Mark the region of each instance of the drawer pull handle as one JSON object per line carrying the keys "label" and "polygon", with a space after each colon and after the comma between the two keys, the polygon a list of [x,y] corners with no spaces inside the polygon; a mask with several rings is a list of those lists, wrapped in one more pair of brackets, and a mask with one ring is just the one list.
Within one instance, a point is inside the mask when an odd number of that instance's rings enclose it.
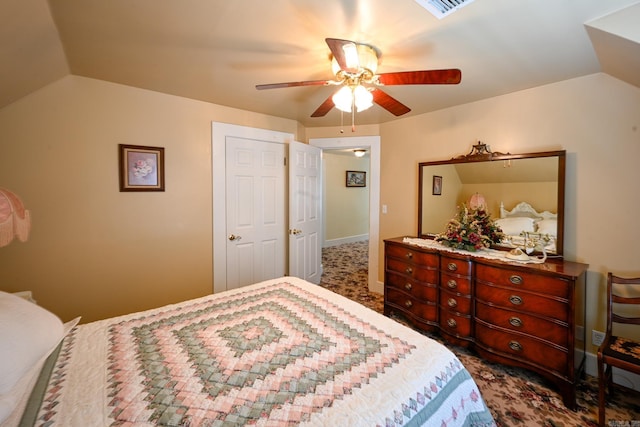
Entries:
{"label": "drawer pull handle", "polygon": [[407,252],[406,254],[406,258],[411,259],[413,258],[413,253],[411,252]]}
{"label": "drawer pull handle", "polygon": [[411,267],[407,267],[405,271],[407,275],[408,274],[412,274],[413,271]]}
{"label": "drawer pull handle", "polygon": [[509,320],[509,322],[512,326],[517,327],[522,327],[523,323],[521,319],[517,317],[511,317]]}
{"label": "drawer pull handle", "polygon": [[509,343],[509,347],[514,351],[522,351],[523,347],[522,346],[519,342],[515,341],[510,341]]}
{"label": "drawer pull handle", "polygon": [[405,285],[405,289],[409,291],[413,290],[412,289],[412,284],[410,283],[406,283]]}
{"label": "drawer pull handle", "polygon": [[457,265],[454,263],[449,263],[447,267],[448,269],[448,270],[452,271],[456,271],[457,269]]}
{"label": "drawer pull handle", "polygon": [[447,302],[450,308],[451,307],[456,307],[457,305],[457,301],[453,298],[449,298]]}
{"label": "drawer pull handle", "polygon": [[448,280],[447,284],[448,288],[453,289],[457,288],[457,282],[454,280]]}
{"label": "drawer pull handle", "polygon": [[511,275],[509,279],[511,283],[515,285],[519,285],[523,283],[523,279],[521,276],[517,275]]}
{"label": "drawer pull handle", "polygon": [[455,319],[451,319],[451,318],[447,320],[447,325],[451,328],[455,328],[457,327],[457,323]]}
{"label": "drawer pull handle", "polygon": [[407,308],[411,308],[413,304],[411,300],[407,300],[405,303],[405,305]]}
{"label": "drawer pull handle", "polygon": [[523,302],[522,298],[516,295],[512,295],[511,297],[510,295],[509,301],[514,305],[521,305]]}

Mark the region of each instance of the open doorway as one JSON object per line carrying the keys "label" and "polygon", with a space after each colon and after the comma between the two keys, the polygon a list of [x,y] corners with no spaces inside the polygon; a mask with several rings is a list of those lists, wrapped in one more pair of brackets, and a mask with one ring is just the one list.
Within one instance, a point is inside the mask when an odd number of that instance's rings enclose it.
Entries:
{"label": "open doorway", "polygon": [[367,184],[369,200],[368,259],[368,287],[371,292],[383,293],[383,284],[378,281],[377,277],[379,258],[379,211],[380,189],[380,136],[366,136],[361,137],[321,138],[309,140],[309,144],[321,148],[323,151],[328,150],[342,150],[362,148],[368,150],[369,160],[369,170],[367,176]]}

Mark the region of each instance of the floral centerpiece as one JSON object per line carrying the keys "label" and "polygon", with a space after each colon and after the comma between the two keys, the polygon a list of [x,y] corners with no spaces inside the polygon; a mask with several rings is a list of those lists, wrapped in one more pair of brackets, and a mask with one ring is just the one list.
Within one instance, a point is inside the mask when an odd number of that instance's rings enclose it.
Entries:
{"label": "floral centerpiece", "polygon": [[434,239],[446,246],[453,248],[471,251],[475,251],[483,248],[487,248],[503,239],[504,234],[498,225],[492,220],[490,215],[482,206],[476,209],[472,209],[464,205],[458,211],[455,217],[449,221],[444,232],[437,235]]}

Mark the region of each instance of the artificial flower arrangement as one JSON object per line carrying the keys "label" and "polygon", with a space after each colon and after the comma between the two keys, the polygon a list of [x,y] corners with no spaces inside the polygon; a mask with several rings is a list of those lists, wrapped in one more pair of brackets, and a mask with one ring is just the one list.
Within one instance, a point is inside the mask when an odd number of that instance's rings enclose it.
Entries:
{"label": "artificial flower arrangement", "polygon": [[504,234],[499,226],[492,220],[490,215],[482,206],[476,209],[472,209],[464,205],[458,211],[455,217],[449,221],[444,232],[437,235],[434,239],[446,246],[457,249],[472,251],[490,247],[491,245],[499,242],[504,238]]}

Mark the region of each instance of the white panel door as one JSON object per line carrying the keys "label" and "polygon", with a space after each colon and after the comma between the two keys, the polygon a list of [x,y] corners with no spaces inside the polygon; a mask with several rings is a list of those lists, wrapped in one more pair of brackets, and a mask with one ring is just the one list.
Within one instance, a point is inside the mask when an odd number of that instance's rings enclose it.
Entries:
{"label": "white panel door", "polygon": [[285,275],[286,267],[286,207],[285,192],[286,186],[285,145],[257,140],[232,137],[228,137],[226,143],[226,234],[227,238],[226,265],[226,288],[231,289]]}
{"label": "white panel door", "polygon": [[322,223],[321,218],[322,211],[321,206],[321,149],[305,144],[291,141],[289,147],[289,274],[316,284],[320,284],[321,274],[321,247],[322,243],[321,230]]}

